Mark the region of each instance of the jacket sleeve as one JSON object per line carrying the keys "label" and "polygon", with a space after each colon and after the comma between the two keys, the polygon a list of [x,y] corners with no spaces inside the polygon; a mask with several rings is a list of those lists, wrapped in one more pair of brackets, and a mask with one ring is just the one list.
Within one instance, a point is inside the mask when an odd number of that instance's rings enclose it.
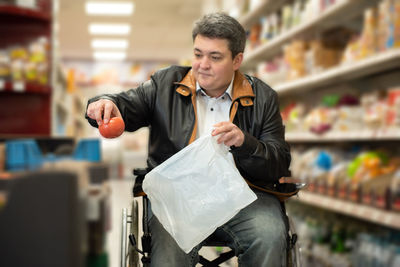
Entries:
{"label": "jacket sleeve", "polygon": [[[148,126],[151,122],[152,113],[155,101],[157,87],[152,79],[145,82],[136,88],[132,89],[116,94],[106,94],[102,95],[89,99],[88,104],[96,101],[100,99],[108,99],[114,102],[117,106],[120,112],[125,123],[125,131],[134,131],[142,127]],[[98,127],[96,120],[90,119],[86,114],[86,118],[90,124],[94,127]]]}
{"label": "jacket sleeve", "polygon": [[277,182],[282,177],[286,177],[291,175],[289,169],[291,159],[289,146],[284,139],[284,127],[280,113],[277,94],[275,91],[271,91],[268,97],[265,101],[264,111],[262,117],[260,135],[256,137],[244,131],[245,139],[243,145],[239,147],[232,147],[231,151],[234,157],[236,165],[242,176],[255,185],[264,185]]}

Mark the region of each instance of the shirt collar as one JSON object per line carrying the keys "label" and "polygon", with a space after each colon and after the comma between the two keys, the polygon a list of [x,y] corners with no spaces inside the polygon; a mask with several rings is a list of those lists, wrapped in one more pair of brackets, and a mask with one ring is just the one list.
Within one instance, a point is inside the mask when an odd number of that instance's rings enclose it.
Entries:
{"label": "shirt collar", "polygon": [[[227,94],[230,98],[231,100],[232,98],[232,91],[233,83],[235,75],[236,74],[234,74],[230,83],[228,87],[225,92],[225,94]],[[206,95],[207,95],[204,90],[200,87],[199,83],[196,80],[196,94],[199,94],[201,92]]]}

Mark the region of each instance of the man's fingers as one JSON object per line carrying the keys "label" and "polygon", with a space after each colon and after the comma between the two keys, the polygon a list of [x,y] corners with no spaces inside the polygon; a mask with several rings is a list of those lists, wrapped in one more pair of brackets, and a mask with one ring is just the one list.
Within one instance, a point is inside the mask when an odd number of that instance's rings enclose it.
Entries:
{"label": "man's fingers", "polygon": [[92,103],[88,105],[87,112],[87,116],[92,119],[95,119],[95,105],[96,104]]}
{"label": "man's fingers", "polygon": [[118,117],[122,118],[122,116],[118,108],[114,105],[114,107],[111,115],[113,116],[111,117]]}
{"label": "man's fingers", "polygon": [[214,125],[212,126],[216,127],[212,132],[212,136],[216,136],[219,135],[217,141],[219,144],[223,143],[228,146],[234,146],[238,147],[242,145],[244,141],[244,135],[242,131],[234,124],[230,122],[221,122]]}
{"label": "man's fingers", "polygon": [[111,117],[122,117],[120,112],[117,107],[112,101],[104,99],[102,99],[97,101],[90,104],[89,105],[87,110],[87,114],[89,118],[96,120],[98,126],[102,125],[103,123],[106,124],[108,123]]}
{"label": "man's fingers", "polygon": [[212,136],[215,136],[222,133],[230,131],[233,129],[234,125],[226,122],[221,122],[214,125],[213,125],[215,128],[212,133]]}
{"label": "man's fingers", "polygon": [[104,106],[103,121],[104,124],[107,124],[109,122],[112,112],[114,108],[114,104],[109,102],[106,102]]}
{"label": "man's fingers", "polygon": [[98,126],[102,125],[103,117],[102,119],[103,115],[103,111],[104,107],[102,103],[96,103],[95,112],[94,110],[95,115],[95,119],[97,122]]}

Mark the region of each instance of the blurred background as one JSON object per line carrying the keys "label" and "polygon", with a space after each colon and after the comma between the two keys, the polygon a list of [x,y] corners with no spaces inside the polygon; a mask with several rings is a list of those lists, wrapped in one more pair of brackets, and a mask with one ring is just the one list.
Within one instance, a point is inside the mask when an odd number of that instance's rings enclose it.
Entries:
{"label": "blurred background", "polygon": [[[215,11],[223,11],[237,18],[249,35],[241,71],[264,81],[278,92],[287,139],[292,148],[291,179],[308,184],[298,195],[287,201],[286,206],[298,234],[303,266],[400,266],[400,0],[152,0],[118,0],[112,1],[76,0],[0,0],[0,266],[121,266],[121,209],[129,207],[132,200],[133,168],[146,167],[148,129],[127,133],[116,139],[105,139],[84,120],[87,99],[102,93],[113,93],[133,88],[148,79],[155,70],[173,64],[190,65],[192,50],[191,30],[194,21],[204,14]],[[234,259],[224,266],[238,266]],[[211,249],[208,254],[218,254],[220,250]]]}

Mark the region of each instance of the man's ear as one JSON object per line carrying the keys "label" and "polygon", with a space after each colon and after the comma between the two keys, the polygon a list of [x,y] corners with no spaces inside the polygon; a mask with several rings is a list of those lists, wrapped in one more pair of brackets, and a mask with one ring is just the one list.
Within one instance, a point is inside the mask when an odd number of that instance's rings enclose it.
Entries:
{"label": "man's ear", "polygon": [[243,53],[241,52],[239,53],[234,57],[233,62],[233,67],[235,71],[238,70],[241,65],[241,64],[243,60]]}

